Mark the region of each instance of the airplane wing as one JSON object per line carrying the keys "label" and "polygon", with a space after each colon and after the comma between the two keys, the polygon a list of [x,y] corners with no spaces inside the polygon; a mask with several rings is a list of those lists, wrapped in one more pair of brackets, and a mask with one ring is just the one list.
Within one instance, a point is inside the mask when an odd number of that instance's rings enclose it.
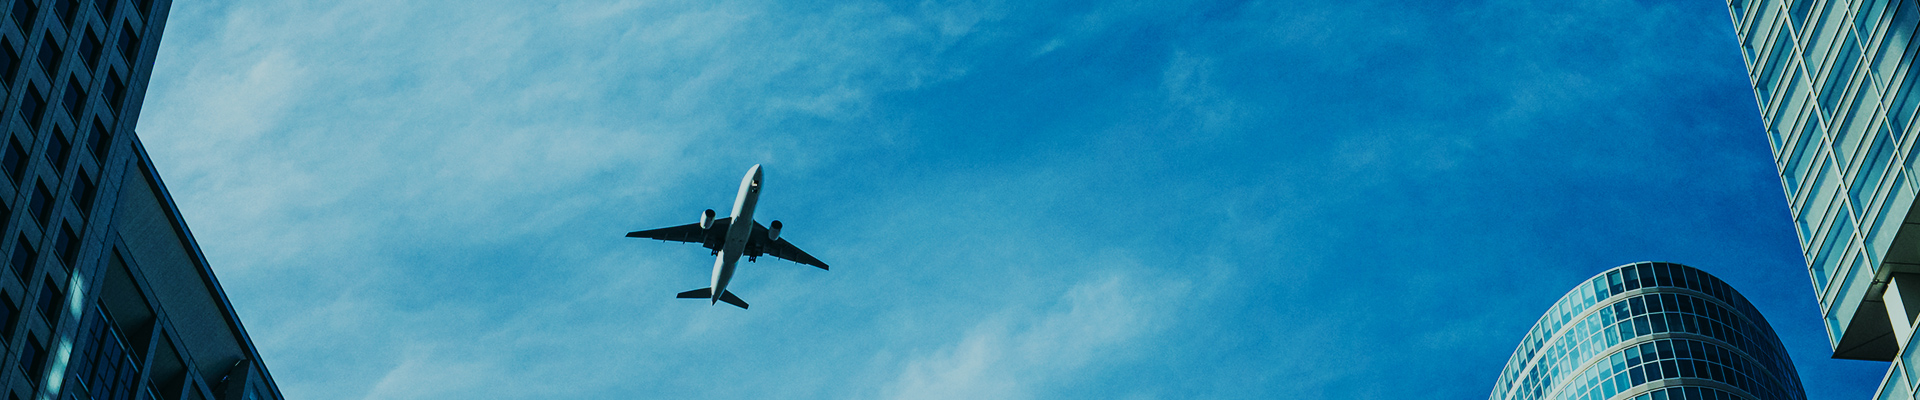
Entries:
{"label": "airplane wing", "polygon": [[748,254],[764,254],[802,264],[813,266],[824,270],[828,270],[828,265],[794,246],[784,238],[770,241],[768,240],[768,229],[756,221],[749,246]]}
{"label": "airplane wing", "polygon": [[700,243],[705,247],[711,249],[717,249],[721,246],[731,218],[720,218],[714,220],[709,229],[701,229],[698,223],[649,230],[630,232],[625,237],[653,239],[665,241]]}

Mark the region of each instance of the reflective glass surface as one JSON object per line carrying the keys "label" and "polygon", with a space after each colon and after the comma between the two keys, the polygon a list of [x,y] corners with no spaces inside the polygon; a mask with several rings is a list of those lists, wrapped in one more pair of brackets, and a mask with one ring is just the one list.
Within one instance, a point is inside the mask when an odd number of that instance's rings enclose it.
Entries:
{"label": "reflective glass surface", "polygon": [[[1912,184],[1916,110],[1920,112],[1920,68],[1911,68],[1914,53],[1920,53],[1920,3],[1910,0],[1729,0],[1732,25],[1744,54],[1761,119],[1772,147],[1811,279],[1834,347],[1854,347],[1892,328],[1882,323],[1849,337],[1855,314],[1873,292],[1867,288],[1887,279],[1886,258],[1919,188]],[[1892,354],[1849,354],[1844,358],[1885,359]]]}
{"label": "reflective glass surface", "polygon": [[[1798,400],[1806,398],[1791,363],[1771,328],[1747,300],[1714,276],[1680,264],[1647,262],[1621,266],[1600,274],[1579,285],[1556,302],[1524,338],[1498,379],[1490,400],[1580,399],[1602,400],[1667,393],[1666,387],[1695,386],[1714,388],[1715,392],[1686,398],[1724,398]],[[1675,394],[1658,394],[1663,399]]]}

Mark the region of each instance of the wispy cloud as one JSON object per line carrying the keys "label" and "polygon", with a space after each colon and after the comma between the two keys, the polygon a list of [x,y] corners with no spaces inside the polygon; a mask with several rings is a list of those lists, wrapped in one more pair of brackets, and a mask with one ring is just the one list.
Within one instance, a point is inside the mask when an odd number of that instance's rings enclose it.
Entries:
{"label": "wispy cloud", "polygon": [[[1031,398],[1060,396],[1405,398],[1479,396],[1523,329],[1566,280],[1621,262],[1668,256],[1736,266],[1768,253],[1772,224],[1751,216],[1777,211],[1776,189],[1750,136],[1751,103],[1732,52],[1714,4],[1605,1],[1547,7],[1527,3],[1227,2],[1088,4],[958,1],[817,3],[734,1],[347,1],[176,3],[141,120],[141,133],[281,387],[295,398]],[[712,259],[694,246],[623,239],[621,232],[691,222],[701,208],[726,208],[740,173],[757,162],[770,170],[762,217],[786,219],[792,240],[835,265],[829,273],[765,259],[742,268],[740,294],[756,305],[747,312],[674,301],[670,294],[703,285]],[[1774,325],[1818,339],[1818,320],[1797,326],[1783,318]]]}
{"label": "wispy cloud", "polygon": [[1041,397],[1035,387],[1083,376],[1088,368],[1105,361],[1121,361],[1144,353],[1140,337],[1157,333],[1166,321],[1166,305],[1187,294],[1188,284],[1176,281],[1142,282],[1123,276],[1095,277],[1068,289],[1050,309],[1036,312],[1006,312],[986,320],[968,330],[959,341],[908,361],[883,397],[905,399],[972,399],[985,398],[1018,399]]}

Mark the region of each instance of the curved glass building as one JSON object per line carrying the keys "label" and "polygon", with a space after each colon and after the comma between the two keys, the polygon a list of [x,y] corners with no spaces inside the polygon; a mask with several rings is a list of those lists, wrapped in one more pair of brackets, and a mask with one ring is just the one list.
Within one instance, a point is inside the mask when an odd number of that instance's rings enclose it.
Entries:
{"label": "curved glass building", "polygon": [[1644,262],[1616,267],[1581,283],[1555,303],[1524,337],[1498,378],[1489,400],[1696,400],[1805,400],[1805,395],[1790,359],[1768,323],[1746,299],[1722,281],[1702,271],[1681,264]]}

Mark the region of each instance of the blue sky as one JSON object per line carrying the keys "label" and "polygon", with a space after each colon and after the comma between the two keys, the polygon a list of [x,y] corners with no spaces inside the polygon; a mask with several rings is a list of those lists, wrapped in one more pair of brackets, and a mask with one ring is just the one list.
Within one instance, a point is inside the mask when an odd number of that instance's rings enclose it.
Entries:
{"label": "blue sky", "polygon": [[[1504,360],[1537,317],[1571,286],[1608,267],[1643,260],[1683,262],[1718,274],[1754,300],[1785,340],[1813,399],[1867,399],[1887,365],[1831,359],[1725,7],[1715,2],[1390,2],[1386,1],[1098,2],[435,1],[184,1],[174,4],[139,125],[141,135],[279,385],[292,399],[600,398],[1166,398],[1485,399]],[[785,221],[787,238],[835,267],[830,273],[774,259],[744,265],[732,289],[754,306],[748,312],[671,298],[706,284],[712,260],[697,246],[622,238],[624,232],[694,222],[700,210],[728,208],[739,178],[753,163],[767,168],[760,219]]]}

